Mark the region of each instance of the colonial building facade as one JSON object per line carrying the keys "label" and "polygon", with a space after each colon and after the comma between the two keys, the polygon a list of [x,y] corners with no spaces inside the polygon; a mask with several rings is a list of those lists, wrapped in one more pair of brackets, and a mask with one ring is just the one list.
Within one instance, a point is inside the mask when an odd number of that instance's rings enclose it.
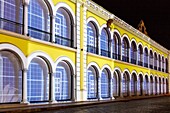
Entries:
{"label": "colonial building facade", "polygon": [[[118,97],[122,98],[134,96],[164,95],[169,93],[169,50],[158,44],[148,36],[139,31],[116,16],[90,0],[0,0],[0,103],[34,103],[45,102],[58,103],[74,101],[85,101],[108,100]],[[113,19],[113,24],[112,29],[107,27],[107,22],[109,19]]]}

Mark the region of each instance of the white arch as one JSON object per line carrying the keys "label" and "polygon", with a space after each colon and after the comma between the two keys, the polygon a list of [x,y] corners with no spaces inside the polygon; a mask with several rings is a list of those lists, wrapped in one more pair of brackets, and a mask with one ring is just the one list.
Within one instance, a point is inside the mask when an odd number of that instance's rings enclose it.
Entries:
{"label": "white arch", "polygon": [[[62,57],[59,57],[56,61],[54,65],[55,70],[56,70],[57,66],[59,62],[64,61],[68,62],[71,66],[71,67],[73,70],[73,74],[75,74],[75,65],[70,58],[69,58],[65,56],[60,56]],[[55,71],[54,71],[54,72],[55,72]]]}
{"label": "white arch", "polygon": [[133,38],[130,43],[132,44],[133,40],[135,42],[136,46],[138,45],[135,39]]}
{"label": "white arch", "polygon": [[124,34],[121,38],[121,44],[123,40],[125,37],[126,37],[128,41],[129,45],[129,47],[131,47],[131,43],[129,42],[131,42],[128,35],[126,34]]}
{"label": "white arch", "polygon": [[137,51],[138,49],[138,48],[141,44],[142,50],[142,51],[144,54],[144,50],[143,45],[140,41],[137,46]]}
{"label": "white arch", "polygon": [[70,6],[63,2],[58,3],[55,7],[54,5],[54,15],[56,15],[57,10],[62,7],[63,8],[67,9],[71,14],[71,15],[73,18],[74,24],[75,22],[75,15],[73,11]]}
{"label": "white arch", "polygon": [[55,70],[54,66],[54,62],[53,61],[49,55],[41,51],[36,51],[34,52],[27,57],[27,66],[26,66],[28,70],[28,68],[32,60],[37,57],[46,58],[44,60],[48,62],[49,62],[50,67],[51,65],[52,71],[53,73]]}
{"label": "white arch", "polygon": [[53,0],[44,0],[47,1],[50,6],[51,6],[52,13],[54,16],[54,5],[52,1]]}
{"label": "white arch", "polygon": [[3,43],[4,44],[0,44],[0,51],[3,50],[9,50],[16,53],[20,58],[23,65],[23,68],[26,69],[26,67],[27,61],[25,56],[23,52],[17,47],[11,44]]}
{"label": "white arch", "polygon": [[144,46],[143,49],[144,53],[145,51],[145,47],[147,49],[148,53],[149,56],[149,50],[147,46]]}
{"label": "white arch", "polygon": [[[103,29],[103,28],[107,28],[107,26],[108,25],[104,24],[100,27],[99,32],[100,35],[101,33]],[[110,32],[109,31],[109,33],[110,33]]]}
{"label": "white arch", "polygon": [[136,75],[137,76],[138,75],[136,71],[137,70],[133,70],[131,73],[131,76],[134,72]]}
{"label": "white arch", "polygon": [[121,75],[122,71],[119,67],[115,67],[113,71],[114,73],[117,69],[120,73]]}
{"label": "white arch", "polygon": [[91,21],[95,23],[98,31],[100,32],[100,26],[98,22],[95,18],[91,17],[89,17],[86,22],[87,24]]}
{"label": "white arch", "polygon": [[[101,69],[101,73],[104,69],[108,69],[109,70],[111,75],[110,75],[112,79],[113,74],[112,71],[112,70],[109,65],[104,65]],[[101,75],[100,76],[101,78]]]}
{"label": "white arch", "polygon": [[100,74],[100,69],[97,63],[95,62],[90,62],[87,67],[87,71],[90,66],[95,66],[95,67],[98,71]]}

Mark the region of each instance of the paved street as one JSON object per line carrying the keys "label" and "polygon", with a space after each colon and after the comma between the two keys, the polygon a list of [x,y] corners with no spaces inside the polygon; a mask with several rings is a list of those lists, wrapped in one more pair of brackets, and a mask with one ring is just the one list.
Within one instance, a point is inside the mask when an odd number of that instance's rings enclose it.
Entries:
{"label": "paved street", "polygon": [[136,100],[125,102],[117,102],[105,104],[96,105],[81,107],[70,108],[64,109],[53,111],[44,111],[40,113],[170,113],[170,97],[158,97],[160,98],[155,98],[140,100]]}

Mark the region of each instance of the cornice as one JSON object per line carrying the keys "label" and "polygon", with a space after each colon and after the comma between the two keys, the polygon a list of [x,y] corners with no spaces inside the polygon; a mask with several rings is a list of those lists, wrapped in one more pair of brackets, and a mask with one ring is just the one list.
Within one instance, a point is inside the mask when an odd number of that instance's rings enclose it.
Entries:
{"label": "cornice", "polygon": [[91,11],[97,15],[107,20],[111,18],[112,19],[114,20],[114,24],[115,24],[122,28],[138,37],[138,38],[147,42],[156,48],[166,53],[167,55],[169,52],[169,50],[164,47],[153,40],[148,36],[147,36],[127,23],[113,14],[108,11],[91,0],[86,0],[86,4],[88,7],[87,6],[88,10],[90,10]]}

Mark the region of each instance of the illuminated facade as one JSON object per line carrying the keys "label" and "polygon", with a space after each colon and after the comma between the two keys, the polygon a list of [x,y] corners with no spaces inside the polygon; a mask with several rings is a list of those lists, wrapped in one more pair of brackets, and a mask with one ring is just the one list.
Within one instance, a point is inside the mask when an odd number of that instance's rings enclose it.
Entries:
{"label": "illuminated facade", "polygon": [[[109,100],[115,97],[124,98],[122,97],[157,95],[169,94],[169,73],[168,69],[169,61],[169,50],[160,45],[144,34],[90,0],[0,0],[0,82],[0,103],[26,103],[49,102],[56,103],[60,102],[77,101]],[[113,19],[114,28],[112,30],[107,28],[106,21],[111,18]]]}

